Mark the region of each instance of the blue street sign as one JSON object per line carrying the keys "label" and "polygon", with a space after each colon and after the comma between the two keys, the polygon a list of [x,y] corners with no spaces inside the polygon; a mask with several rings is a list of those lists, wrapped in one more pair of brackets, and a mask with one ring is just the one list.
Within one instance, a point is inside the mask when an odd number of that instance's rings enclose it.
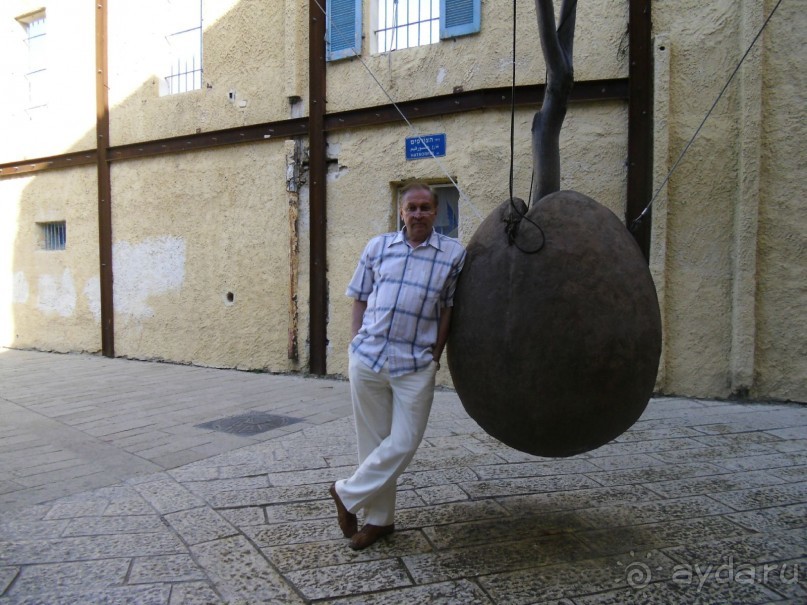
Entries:
{"label": "blue street sign", "polygon": [[446,133],[424,135],[417,137],[407,137],[405,146],[406,160],[412,160],[432,157],[432,154],[437,157],[444,157],[446,153]]}

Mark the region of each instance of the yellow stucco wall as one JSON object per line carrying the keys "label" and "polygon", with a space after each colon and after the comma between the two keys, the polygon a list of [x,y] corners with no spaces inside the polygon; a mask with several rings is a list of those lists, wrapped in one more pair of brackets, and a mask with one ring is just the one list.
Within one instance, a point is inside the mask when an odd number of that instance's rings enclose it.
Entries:
{"label": "yellow stucco wall", "polygon": [[[3,292],[9,294],[0,300],[0,332],[4,344],[59,352],[78,351],[94,352],[100,350],[100,305],[98,239],[98,225],[94,218],[97,205],[95,167],[43,173],[33,177],[18,177],[0,180],[0,194],[3,230],[2,244]],[[66,221],[66,246],[64,250],[44,250],[39,223]]]}
{"label": "yellow stucco wall", "polygon": [[[657,385],[659,392],[704,397],[748,396],[807,401],[807,245],[805,241],[803,143],[805,137],[804,50],[799,36],[807,24],[796,3],[784,3],[654,205],[651,262],[664,320],[664,352]],[[299,192],[287,192],[289,142],[272,140],[203,151],[112,162],[115,354],[138,358],[273,371],[306,371],[308,360],[309,208],[305,170]],[[206,0],[204,4],[204,82],[201,90],[161,97],[160,0],[112,3],[109,8],[109,91],[112,146],[302,116],[308,104],[308,0]],[[343,293],[366,240],[394,226],[393,184],[412,177],[445,182],[448,173],[461,187],[460,240],[467,243],[483,216],[508,195],[509,110],[486,110],[414,121],[414,131],[403,124],[360,128],[329,133],[327,199],[328,373],[345,374],[350,302]],[[100,350],[96,169],[92,166],[0,179],[0,345],[66,350]],[[654,176],[659,188],[775,2],[658,0],[652,2],[655,65]],[[367,69],[396,101],[511,84],[511,13],[493,2],[484,2],[481,33],[386,55],[372,53],[371,1],[365,0],[363,63],[353,58],[327,65],[329,113],[390,102]],[[71,40],[53,66],[58,91],[46,112],[33,117],[25,113],[19,87],[22,66],[11,55],[10,34],[20,37],[14,18],[40,7],[28,0],[4,4],[0,54],[0,86],[7,90],[0,115],[0,163],[95,147],[94,5],[72,0],[47,6],[54,41]],[[571,105],[562,133],[562,187],[582,191],[623,216],[626,196],[627,104],[608,102]],[[579,4],[574,66],[577,80],[626,77],[628,1]],[[517,84],[542,83],[545,70],[539,47],[532,0],[519,0]],[[528,195],[531,167],[529,132],[533,109],[517,109],[513,191],[522,198]],[[404,138],[416,134],[447,133],[447,156],[440,160],[405,161]],[[54,219],[68,222],[68,249],[61,254],[36,251],[36,222]],[[288,359],[290,329],[298,344],[298,359]],[[300,217],[289,221],[290,203]],[[445,369],[439,382],[451,384]]]}

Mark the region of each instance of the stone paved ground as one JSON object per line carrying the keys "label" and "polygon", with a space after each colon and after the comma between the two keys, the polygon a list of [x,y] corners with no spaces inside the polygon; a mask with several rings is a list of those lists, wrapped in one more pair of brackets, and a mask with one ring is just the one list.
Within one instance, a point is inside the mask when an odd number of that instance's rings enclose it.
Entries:
{"label": "stone paved ground", "polygon": [[[345,382],[258,374],[94,357],[0,350],[0,604],[259,604],[268,603],[387,604],[470,604],[807,603],[807,406],[721,402],[674,398],[654,399],[638,423],[616,441],[590,453],[565,459],[544,459],[522,454],[491,439],[468,418],[453,392],[438,392],[425,442],[399,485],[398,532],[363,552],[352,552],[336,525],[327,485],[353,470],[355,451]],[[301,422],[247,437],[196,428],[200,423],[248,411],[264,411],[301,418]]]}

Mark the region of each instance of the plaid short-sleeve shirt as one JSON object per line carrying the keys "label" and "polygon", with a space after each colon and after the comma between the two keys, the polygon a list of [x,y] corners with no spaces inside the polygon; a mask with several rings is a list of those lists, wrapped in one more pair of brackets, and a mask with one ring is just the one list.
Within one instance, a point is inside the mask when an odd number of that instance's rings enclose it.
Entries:
{"label": "plaid short-sleeve shirt", "polygon": [[345,295],[367,303],[362,326],[351,344],[351,351],[377,373],[387,363],[391,376],[398,376],[424,369],[433,361],[432,351],[436,342],[441,308],[453,306],[453,299],[458,277],[465,259],[465,250],[458,241],[433,231],[429,238],[414,249],[405,240],[405,229],[377,236],[367,244]]}

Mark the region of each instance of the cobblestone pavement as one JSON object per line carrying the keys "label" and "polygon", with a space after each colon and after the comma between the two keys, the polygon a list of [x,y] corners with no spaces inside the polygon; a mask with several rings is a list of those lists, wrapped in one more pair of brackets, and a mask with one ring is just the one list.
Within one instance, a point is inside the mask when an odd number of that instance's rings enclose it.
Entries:
{"label": "cobblestone pavement", "polygon": [[[653,399],[639,422],[619,439],[593,452],[565,459],[536,458],[508,448],[484,434],[465,413],[454,392],[438,391],[425,441],[400,483],[396,533],[364,551],[353,552],[339,531],[326,487],[354,469],[355,449],[346,382],[75,355],[0,350],[0,604],[255,604],[276,603],[379,604],[474,604],[791,603],[807,603],[807,406],[722,402],[677,398]],[[246,414],[240,432],[262,429],[260,412],[299,420],[264,432],[236,435],[200,424]]]}

